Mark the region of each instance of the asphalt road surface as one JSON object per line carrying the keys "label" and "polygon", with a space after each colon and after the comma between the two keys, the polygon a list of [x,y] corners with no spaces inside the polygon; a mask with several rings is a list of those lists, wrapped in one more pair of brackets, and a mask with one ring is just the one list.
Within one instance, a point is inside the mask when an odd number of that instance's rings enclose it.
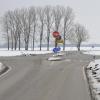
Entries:
{"label": "asphalt road surface", "polygon": [[7,65],[11,67],[11,70],[6,74],[1,77],[0,78],[0,100],[91,100],[89,93],[88,85],[86,79],[83,69],[83,66],[87,66],[90,61],[93,60],[93,57],[88,55],[79,54],[75,52],[73,53],[69,52],[71,53],[68,53],[64,60],[60,61],[48,61],[47,58],[52,55],[50,54],[46,55],[42,55],[27,57],[4,57],[0,58],[0,61]]}

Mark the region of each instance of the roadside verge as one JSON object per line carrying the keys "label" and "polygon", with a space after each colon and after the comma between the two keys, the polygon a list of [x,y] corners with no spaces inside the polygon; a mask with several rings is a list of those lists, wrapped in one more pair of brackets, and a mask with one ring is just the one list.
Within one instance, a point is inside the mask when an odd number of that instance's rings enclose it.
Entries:
{"label": "roadside verge", "polygon": [[93,94],[91,86],[89,82],[89,79],[87,71],[87,66],[89,65],[85,66],[84,65],[84,69],[83,67],[86,77],[86,78],[88,85],[89,92],[91,99],[91,100],[95,100]]}

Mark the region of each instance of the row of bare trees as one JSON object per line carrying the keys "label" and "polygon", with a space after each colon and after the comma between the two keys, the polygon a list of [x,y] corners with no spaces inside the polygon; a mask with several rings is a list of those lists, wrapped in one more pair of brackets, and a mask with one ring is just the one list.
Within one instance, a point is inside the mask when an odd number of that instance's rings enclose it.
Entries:
{"label": "row of bare trees", "polygon": [[32,42],[33,51],[34,49],[36,44],[39,43],[40,49],[41,51],[42,45],[43,43],[47,44],[47,50],[49,50],[50,44],[52,41],[52,37],[51,33],[54,31],[58,31],[61,33],[63,40],[64,38],[63,50],[65,50],[66,40],[68,40],[72,43],[75,43],[78,48],[79,51],[80,49],[80,44],[88,39],[87,31],[84,26],[83,26],[79,24],[74,24],[74,13],[72,9],[73,8],[67,7],[67,8],[60,6],[50,7],[52,6],[47,6],[43,7],[32,7],[28,8],[16,9],[13,11],[7,11],[3,17],[2,23],[3,22],[2,26],[6,36],[8,47],[8,51],[11,46],[12,51],[14,48],[16,51],[17,47],[18,47],[20,51],[21,45],[22,44],[23,44],[25,48],[25,50],[28,50],[30,42]]}

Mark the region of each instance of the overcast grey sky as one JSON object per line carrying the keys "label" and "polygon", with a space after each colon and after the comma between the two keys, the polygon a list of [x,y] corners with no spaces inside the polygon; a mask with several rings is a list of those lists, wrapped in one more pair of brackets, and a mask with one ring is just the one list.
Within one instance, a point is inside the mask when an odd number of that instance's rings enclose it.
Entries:
{"label": "overcast grey sky", "polygon": [[92,43],[100,43],[100,0],[0,0],[0,16],[4,14],[4,12],[8,10],[12,10],[16,8],[29,7],[34,5],[35,6],[39,6],[52,5],[56,6],[54,5],[61,5],[66,7],[67,6],[71,6],[69,7],[73,8],[74,11],[76,16],[76,21],[84,25],[88,29],[90,36],[90,40],[87,42]]}

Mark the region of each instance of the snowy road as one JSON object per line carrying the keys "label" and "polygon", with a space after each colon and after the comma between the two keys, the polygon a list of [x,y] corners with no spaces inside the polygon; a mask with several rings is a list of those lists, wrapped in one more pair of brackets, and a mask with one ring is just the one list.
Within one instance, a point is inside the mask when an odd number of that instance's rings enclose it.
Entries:
{"label": "snowy road", "polygon": [[[41,55],[30,57],[14,57],[0,58],[0,62],[1,61],[5,64],[12,67],[12,70],[8,73],[2,77],[0,79],[0,100],[91,100],[88,89],[88,87],[85,76],[83,70],[83,66],[85,66],[92,60],[92,56],[85,55],[76,53],[72,54],[72,53],[68,55],[65,60],[61,61],[47,61],[46,58],[51,54],[47,55]],[[71,59],[69,60],[66,59]]]}

